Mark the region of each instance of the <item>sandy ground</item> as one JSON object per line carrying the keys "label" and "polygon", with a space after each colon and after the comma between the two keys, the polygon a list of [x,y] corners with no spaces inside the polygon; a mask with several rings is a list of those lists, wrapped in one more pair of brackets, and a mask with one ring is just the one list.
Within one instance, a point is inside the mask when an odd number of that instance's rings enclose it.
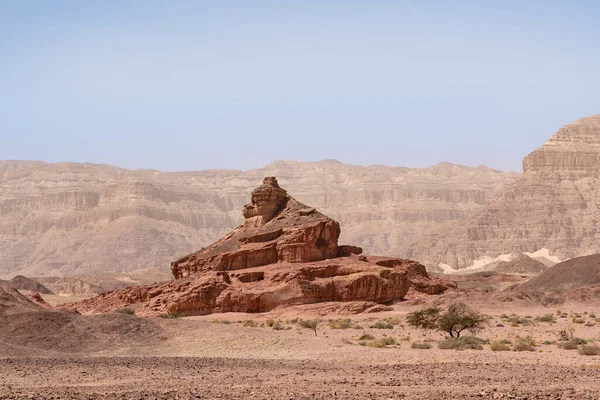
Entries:
{"label": "sandy ground", "polygon": [[[15,350],[17,343],[8,344],[12,357],[0,357],[0,398],[149,399],[191,398],[254,399],[376,398],[387,399],[524,398],[600,399],[600,356],[583,356],[576,350],[560,350],[556,344],[558,330],[573,328],[575,336],[600,342],[600,323],[593,308],[577,307],[561,307],[562,318],[554,308],[534,307],[479,310],[491,317],[488,328],[477,336],[491,341],[505,339],[514,342],[520,337],[532,337],[537,345],[533,351],[492,351],[488,344],[481,350],[439,350],[436,343],[443,335],[424,333],[405,326],[404,318],[408,310],[399,307],[394,312],[348,317],[321,317],[317,334],[298,325],[296,318],[315,318],[300,311],[264,315],[230,314],[170,319],[156,319],[155,340],[133,346],[131,341],[111,341],[91,352],[67,354],[43,350],[32,353],[32,343],[22,357]],[[383,348],[363,346],[373,340],[359,340],[365,333],[376,338],[394,338],[397,344]],[[511,323],[509,318],[525,321],[547,313],[556,316],[556,322]],[[431,341],[432,349],[412,349],[411,343]],[[393,329],[369,328],[383,322],[393,322]],[[351,318],[350,327],[342,326],[344,318]],[[582,324],[572,322],[577,315],[586,322]],[[341,326],[348,329],[332,329]]]}

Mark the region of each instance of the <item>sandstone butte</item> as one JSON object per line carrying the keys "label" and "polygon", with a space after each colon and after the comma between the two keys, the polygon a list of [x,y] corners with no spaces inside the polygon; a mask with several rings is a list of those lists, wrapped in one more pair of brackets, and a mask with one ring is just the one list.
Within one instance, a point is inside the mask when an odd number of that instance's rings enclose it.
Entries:
{"label": "sandstone butte", "polygon": [[297,201],[278,185],[276,178],[268,177],[252,192],[251,202],[243,208],[244,223],[211,245],[172,263],[171,268],[174,280],[164,284],[136,287],[104,293],[96,297],[66,306],[85,313],[102,313],[126,307],[133,309],[140,315],[158,315],[166,313],[178,313],[182,315],[199,315],[222,312],[267,312],[278,307],[326,302],[343,302],[348,312],[361,312],[381,308],[381,304],[388,304],[404,298],[410,290],[424,294],[439,294],[456,285],[428,276],[424,266],[414,261],[388,257],[362,255],[361,247],[337,245],[341,230],[338,222]]}

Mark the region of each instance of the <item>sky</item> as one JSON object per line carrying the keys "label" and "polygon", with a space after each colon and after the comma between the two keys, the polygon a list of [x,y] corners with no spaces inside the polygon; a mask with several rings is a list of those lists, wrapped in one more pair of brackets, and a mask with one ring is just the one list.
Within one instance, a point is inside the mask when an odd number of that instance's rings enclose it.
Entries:
{"label": "sky", "polygon": [[110,164],[128,168],[153,168],[168,171],[212,169],[254,169],[280,159],[306,161],[333,159],[349,164],[424,167],[443,161],[473,166],[486,165],[498,169],[520,171],[522,158],[545,142],[560,127],[579,118],[600,113],[600,3],[595,1],[531,0],[443,0],[398,1],[370,0],[296,0],[160,1],[0,0],[0,159],[87,162]]}

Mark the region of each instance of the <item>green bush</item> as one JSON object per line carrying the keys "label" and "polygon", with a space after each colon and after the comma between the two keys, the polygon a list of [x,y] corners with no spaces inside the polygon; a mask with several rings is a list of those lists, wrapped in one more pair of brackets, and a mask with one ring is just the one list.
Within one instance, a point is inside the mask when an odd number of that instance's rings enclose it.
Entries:
{"label": "green bush", "polygon": [[394,326],[391,322],[383,321],[377,321],[377,322],[370,326],[368,327],[375,329],[393,329],[394,327]]}
{"label": "green bush", "polygon": [[343,330],[348,329],[352,327],[352,321],[349,319],[339,319],[335,320],[331,320],[329,325],[331,329],[338,329]]}
{"label": "green bush", "polygon": [[411,348],[414,349],[431,349],[432,347],[433,346],[429,343],[425,342],[414,342],[416,343],[412,343]]}
{"label": "green bush", "polygon": [[511,325],[511,326],[515,327],[520,325],[525,326],[533,324],[533,323],[530,319],[518,317],[519,316],[515,316],[508,319],[508,321]]}
{"label": "green bush", "polygon": [[556,345],[560,348],[564,350],[577,350],[579,345],[584,345],[588,342],[586,340],[579,338],[575,337],[567,341],[560,342]]}
{"label": "green bush", "polygon": [[317,336],[317,330],[319,322],[318,320],[304,320],[300,319],[297,324],[303,328],[314,330],[315,336]]}
{"label": "green bush", "polygon": [[463,350],[468,349],[483,350],[483,344],[487,343],[487,341],[473,336],[465,336],[463,337],[451,337],[439,342],[438,344],[438,348],[443,349],[450,349]]}
{"label": "green bush", "polygon": [[600,355],[600,348],[597,344],[593,343],[594,344],[582,344],[579,349],[579,353],[582,355],[591,356]]}
{"label": "green bush", "polygon": [[546,314],[548,315],[537,316],[534,321],[539,322],[547,322],[551,323],[556,322],[556,321],[553,315],[550,314]]}
{"label": "green bush", "polygon": [[536,342],[531,338],[518,338],[515,342],[513,346],[514,350],[517,351],[534,351],[536,346],[537,346]]}
{"label": "green bush", "polygon": [[283,330],[285,329],[282,324],[281,321],[277,321],[273,324],[272,329],[275,330]]}
{"label": "green bush", "polygon": [[493,341],[490,343],[490,347],[492,351],[508,351],[511,349],[509,345],[500,341]]}
{"label": "green bush", "polygon": [[366,344],[367,347],[383,348],[388,346],[395,345],[396,343],[395,339],[390,337],[385,337],[387,338],[383,338],[371,341]]}

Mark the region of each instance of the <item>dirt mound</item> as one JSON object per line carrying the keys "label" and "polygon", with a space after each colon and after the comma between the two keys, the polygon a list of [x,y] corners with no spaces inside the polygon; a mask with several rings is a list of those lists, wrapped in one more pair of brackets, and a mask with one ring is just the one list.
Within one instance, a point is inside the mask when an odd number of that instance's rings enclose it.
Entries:
{"label": "dirt mound", "polygon": [[64,306],[88,313],[105,312],[131,306],[140,315],[154,315],[166,313],[176,313],[186,315],[199,315],[220,312],[266,312],[278,307],[327,302],[369,302],[388,304],[404,298],[410,288],[425,294],[439,294],[456,285],[429,277],[424,266],[414,261],[394,258],[361,255],[362,249],[355,246],[337,246],[341,228],[336,221],[297,201],[280,188],[275,178],[267,177],[259,187],[252,192],[251,203],[244,207],[245,223],[210,246],[173,262],[170,268],[176,281],[165,284],[130,288],[102,294],[95,298]]}
{"label": "dirt mound", "polygon": [[521,253],[518,257],[510,261],[501,261],[496,263],[491,269],[495,272],[505,274],[534,275],[538,275],[548,270],[550,268],[543,263]]}
{"label": "dirt mound", "polygon": [[0,325],[0,348],[4,354],[23,355],[50,355],[56,353],[87,354],[108,351],[115,353],[122,349],[130,349],[134,347],[143,347],[161,340],[161,329],[158,323],[150,319],[137,317],[133,315],[118,313],[90,316],[83,316],[71,311],[61,310],[23,310],[13,314]]}
{"label": "dirt mound", "polygon": [[39,282],[33,279],[28,278],[22,275],[18,275],[10,280],[10,282],[14,288],[21,290],[28,290],[39,293],[44,294],[53,294],[53,292],[49,289]]}
{"label": "dirt mound", "polygon": [[519,286],[516,290],[528,292],[559,292],[572,291],[600,285],[600,254],[595,255],[580,257],[562,262],[552,267],[545,272],[533,278],[527,282]]}
{"label": "dirt mound", "polygon": [[5,282],[0,282],[0,316],[6,316],[28,311],[33,310],[41,310],[42,308],[31,301],[10,284]]}

